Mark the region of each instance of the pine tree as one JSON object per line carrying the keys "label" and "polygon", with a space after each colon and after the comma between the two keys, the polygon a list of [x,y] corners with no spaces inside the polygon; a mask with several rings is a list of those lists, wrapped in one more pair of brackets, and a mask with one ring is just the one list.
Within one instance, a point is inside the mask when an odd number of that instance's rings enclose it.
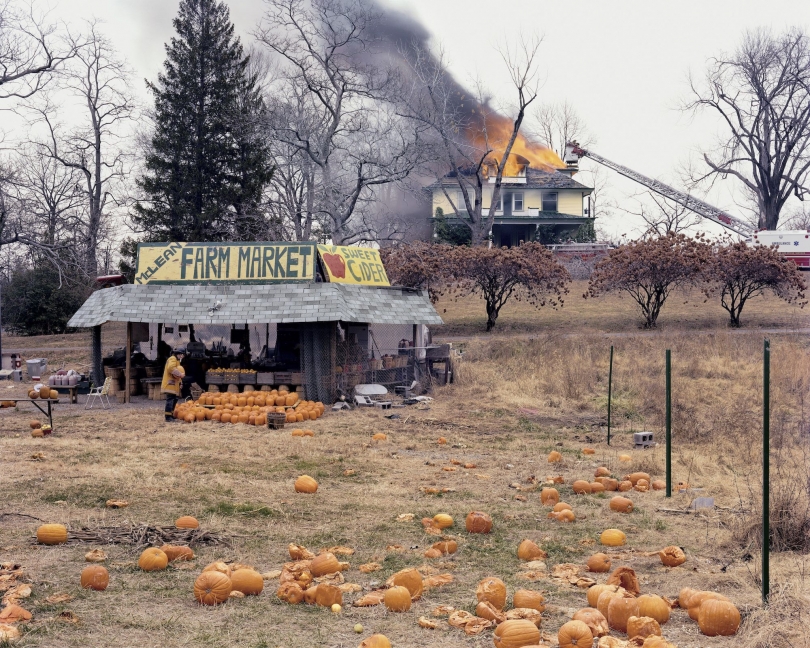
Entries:
{"label": "pine tree", "polygon": [[270,178],[267,150],[256,131],[264,108],[255,75],[248,72],[249,61],[231,23],[227,6],[216,0],[181,0],[178,14],[173,23],[177,34],[166,47],[167,59],[156,84],[148,83],[155,100],[155,128],[145,160],[145,173],[137,182],[145,197],[135,205],[134,224],[148,240],[201,241],[251,238],[245,228],[253,230],[263,190]]}

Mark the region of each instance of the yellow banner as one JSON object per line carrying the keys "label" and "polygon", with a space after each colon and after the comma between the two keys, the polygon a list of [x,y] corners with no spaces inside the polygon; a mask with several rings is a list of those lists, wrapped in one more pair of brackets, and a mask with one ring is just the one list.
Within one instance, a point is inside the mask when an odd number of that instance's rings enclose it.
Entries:
{"label": "yellow banner", "polygon": [[377,249],[342,246],[318,245],[318,251],[330,282],[380,286],[391,286]]}
{"label": "yellow banner", "polygon": [[307,242],[289,243],[265,242],[244,243],[142,243],[138,245],[138,260],[135,284],[160,283],[261,283],[315,281],[315,244]]}

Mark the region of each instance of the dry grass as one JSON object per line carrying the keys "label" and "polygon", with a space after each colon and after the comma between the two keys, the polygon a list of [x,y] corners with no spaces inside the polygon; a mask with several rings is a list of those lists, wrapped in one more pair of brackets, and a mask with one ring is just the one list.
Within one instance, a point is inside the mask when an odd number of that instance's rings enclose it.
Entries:
{"label": "dry grass", "polygon": [[[231,646],[268,647],[357,646],[354,624],[389,635],[395,646],[490,646],[490,634],[471,639],[455,629],[421,630],[415,620],[442,603],[473,611],[475,583],[484,576],[499,575],[512,591],[523,585],[543,590],[550,604],[542,628],[551,634],[585,602],[584,591],[546,579],[531,584],[520,579],[515,549],[522,537],[533,538],[549,552],[548,566],[566,562],[584,563],[603,527],[618,526],[628,534],[628,547],[612,551],[615,565],[631,565],[639,574],[643,590],[674,597],[683,586],[721,591],[741,607],[746,621],[740,638],[704,638],[681,610],[663,630],[680,648],[715,646],[806,646],[810,558],[795,551],[772,557],[773,607],[760,608],[757,546],[735,539],[735,528],[756,513],[760,452],[761,335],[738,335],[721,327],[702,333],[671,329],[652,335],[637,335],[631,324],[624,335],[574,335],[539,331],[532,337],[466,341],[456,384],[437,390],[431,411],[406,409],[401,420],[387,420],[376,410],[329,415],[313,423],[314,440],[235,424],[164,425],[160,409],[122,409],[90,413],[59,405],[54,436],[35,440],[27,434],[31,411],[0,411],[0,514],[20,513],[78,528],[124,523],[168,524],[181,514],[196,514],[206,528],[230,538],[231,548],[200,547],[194,564],[147,575],[136,568],[137,551],[124,545],[105,546],[112,578],[106,593],[80,591],[77,580],[88,546],[41,547],[31,543],[36,520],[9,514],[0,516],[0,555],[25,566],[35,592],[25,605],[36,614],[19,646]],[[356,609],[347,604],[339,617],[319,608],[281,604],[271,581],[264,595],[205,610],[195,604],[190,592],[197,572],[214,559],[239,560],[265,571],[281,567],[290,541],[317,548],[340,544],[356,548],[346,579],[369,588],[402,567],[426,565],[422,552],[435,539],[423,533],[418,519],[444,510],[455,517],[460,553],[429,567],[455,575],[453,584],[429,592],[407,614],[388,614],[381,608]],[[559,488],[579,516],[572,526],[548,521],[529,478],[561,473],[567,480],[591,476],[596,466],[607,465],[617,476],[638,468],[662,476],[664,450],[630,451],[632,432],[648,428],[662,438],[664,348],[673,349],[675,416],[674,477],[702,490],[665,500],[660,492],[630,494],[637,507],[628,517],[609,511],[607,497],[574,496],[566,484]],[[806,469],[798,484],[808,432],[807,391],[810,380],[807,339],[789,334],[773,334],[773,457],[794,459],[783,472],[773,471],[778,483],[804,488]],[[608,448],[604,429],[608,347],[615,344],[614,441]],[[496,523],[491,536],[469,536],[457,528],[472,509],[489,511]],[[670,544],[684,546],[690,559],[683,568],[665,570],[649,552]],[[714,496],[719,509],[696,516],[667,512],[686,509],[693,495]],[[322,485],[315,496],[295,495],[291,482],[302,472],[314,476]],[[597,332],[605,324],[600,312],[592,312],[581,328]],[[442,471],[452,459],[478,464],[474,470]],[[107,498],[128,499],[131,506],[114,512],[103,507]],[[563,452],[563,466],[551,468],[544,458],[552,448]],[[66,604],[47,604],[46,596],[65,591],[76,597]],[[371,560],[381,562],[383,570],[365,576],[356,567]],[[68,608],[82,620],[77,626],[55,620]],[[424,485],[456,490],[439,497],[422,493]],[[389,434],[388,442],[373,444],[369,437],[378,430]],[[514,481],[527,488],[525,502],[515,499]],[[396,522],[396,515],[414,512],[415,522]],[[390,543],[410,548],[400,554],[384,550]],[[633,455],[630,465],[618,462],[620,452]],[[595,457],[581,455],[586,444],[597,449]]]}

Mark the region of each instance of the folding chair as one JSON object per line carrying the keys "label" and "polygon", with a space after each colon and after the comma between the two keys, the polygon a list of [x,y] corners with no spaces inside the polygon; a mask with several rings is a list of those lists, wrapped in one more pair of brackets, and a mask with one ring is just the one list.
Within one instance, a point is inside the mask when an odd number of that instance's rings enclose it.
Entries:
{"label": "folding chair", "polygon": [[86,402],[85,409],[91,409],[93,406],[94,399],[98,399],[100,401],[102,408],[106,409],[112,407],[108,396],[111,384],[111,377],[106,377],[102,387],[98,388],[98,387],[91,388]]}

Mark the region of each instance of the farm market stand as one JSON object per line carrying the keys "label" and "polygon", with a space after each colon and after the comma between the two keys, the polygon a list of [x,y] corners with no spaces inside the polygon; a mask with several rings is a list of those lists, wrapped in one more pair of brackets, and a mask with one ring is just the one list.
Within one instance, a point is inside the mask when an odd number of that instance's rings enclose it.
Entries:
{"label": "farm market stand", "polygon": [[[100,385],[106,373],[124,381],[124,403],[139,390],[139,376],[145,375],[142,381],[154,395],[159,388],[155,374],[173,346],[186,346],[188,353],[183,362],[188,383],[196,383],[209,391],[269,391],[275,386],[287,385],[314,401],[333,402],[339,393],[348,393],[357,383],[374,382],[395,386],[410,384],[427,366],[424,351],[427,326],[443,323],[423,291],[391,286],[377,250],[353,247],[317,246],[313,244],[268,242],[239,244],[187,243],[141,244],[136,282],[95,291],[68,323],[72,327],[93,329],[93,379]],[[127,322],[127,347],[103,367],[100,355],[101,325],[107,322]]]}

